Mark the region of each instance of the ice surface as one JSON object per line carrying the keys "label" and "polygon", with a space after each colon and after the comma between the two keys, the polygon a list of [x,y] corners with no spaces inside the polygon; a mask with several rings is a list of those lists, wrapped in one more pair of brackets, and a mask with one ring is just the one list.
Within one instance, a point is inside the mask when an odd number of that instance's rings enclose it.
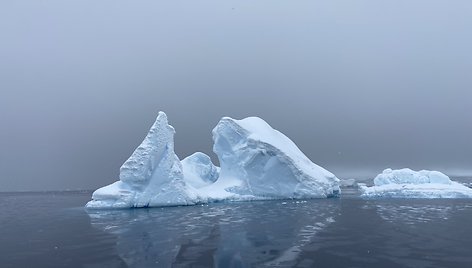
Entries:
{"label": "ice surface", "polygon": [[92,200],[87,204],[87,208],[119,208],[186,205],[226,200],[235,201],[277,199],[322,198],[336,196],[340,193],[339,180],[331,173],[310,161],[289,138],[271,127],[262,119],[255,117],[237,120],[226,117],[222,119],[213,130],[214,150],[220,161],[221,169],[213,165],[209,156],[198,152],[180,161],[174,152],[174,129],[168,124],[166,115],[162,111],[144,140],[120,169],[120,180],[110,185],[100,188],[93,193]]}
{"label": "ice surface", "polygon": [[374,186],[368,187],[364,184],[359,184],[360,189],[363,197],[382,197],[415,198],[472,198],[472,189],[469,188],[457,182],[451,181],[448,176],[438,171],[430,171],[426,170],[416,171],[406,168],[397,170],[386,169],[374,179]]}
{"label": "ice surface", "polygon": [[144,140],[133,153],[129,159],[123,164],[120,170],[120,180],[110,185],[101,188],[95,191],[92,196],[92,200],[85,206],[88,208],[115,208],[138,207],[180,205],[192,204],[196,197],[191,188],[187,187],[183,179],[182,165],[174,152],[174,141],[173,137],[175,133],[174,128],[168,124],[167,117],[164,112],[159,112],[159,115]]}
{"label": "ice surface", "polygon": [[213,183],[218,179],[219,173],[219,167],[216,167],[211,161],[210,157],[205,154],[200,152],[196,152],[181,161],[183,168],[183,172],[186,183],[197,189],[202,187],[207,186]]}
{"label": "ice surface", "polygon": [[308,198],[322,198],[339,195],[339,180],[333,174],[310,161],[288,137],[273,128],[263,120],[257,117],[250,117],[240,120],[224,117],[213,130],[214,150],[218,157],[221,167],[219,180],[213,186],[224,185],[226,191],[239,196],[252,199]]}
{"label": "ice surface", "polygon": [[377,175],[373,182],[377,186],[389,184],[419,184],[428,183],[451,184],[452,182],[448,176],[438,171],[421,170],[417,172],[407,168],[397,170],[393,170],[389,168],[384,170],[381,174]]}

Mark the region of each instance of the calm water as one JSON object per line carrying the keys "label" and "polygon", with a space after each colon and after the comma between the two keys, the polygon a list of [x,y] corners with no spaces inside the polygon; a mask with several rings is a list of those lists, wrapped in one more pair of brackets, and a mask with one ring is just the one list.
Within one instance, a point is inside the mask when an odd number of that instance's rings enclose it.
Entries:
{"label": "calm water", "polygon": [[90,199],[90,193],[0,193],[0,267],[278,267],[472,267],[472,200],[361,200],[355,190],[345,190],[343,199],[295,201],[277,201],[238,203],[221,203],[202,206],[87,212],[82,207]]}

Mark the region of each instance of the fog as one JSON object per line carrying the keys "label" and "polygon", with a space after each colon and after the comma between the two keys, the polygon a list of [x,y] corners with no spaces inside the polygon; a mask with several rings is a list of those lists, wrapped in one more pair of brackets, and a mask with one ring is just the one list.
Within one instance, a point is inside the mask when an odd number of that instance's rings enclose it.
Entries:
{"label": "fog", "polygon": [[196,151],[210,153],[213,159],[211,130],[222,116],[237,118],[259,116],[292,139],[311,160],[343,178],[371,177],[387,168],[438,169],[450,175],[472,175],[472,111],[472,1],[326,1],[30,1],[2,1],[0,8],[0,191],[80,189],[94,189],[117,180],[120,166],[140,143],[160,110],[165,111],[176,130],[176,153],[181,159]]}

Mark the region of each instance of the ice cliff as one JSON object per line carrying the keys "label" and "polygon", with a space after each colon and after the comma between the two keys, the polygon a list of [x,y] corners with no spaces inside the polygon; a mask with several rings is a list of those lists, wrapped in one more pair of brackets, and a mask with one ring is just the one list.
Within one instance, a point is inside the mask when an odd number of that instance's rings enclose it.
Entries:
{"label": "ice cliff", "polygon": [[290,139],[280,132],[274,129],[263,120],[257,117],[251,117],[240,120],[224,117],[213,130],[214,150],[218,157],[221,168],[218,182],[227,186],[226,191],[243,196],[253,197],[257,199],[304,198],[324,198],[339,195],[339,181],[333,174],[310,161]]}

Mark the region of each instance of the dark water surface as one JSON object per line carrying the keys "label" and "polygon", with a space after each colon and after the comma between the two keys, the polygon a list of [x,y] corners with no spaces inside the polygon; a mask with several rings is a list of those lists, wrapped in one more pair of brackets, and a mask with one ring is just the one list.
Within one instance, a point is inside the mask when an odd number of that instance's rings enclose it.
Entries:
{"label": "dark water surface", "polygon": [[237,203],[220,203],[201,206],[86,212],[82,207],[90,198],[90,192],[22,193],[0,193],[0,267],[337,267],[472,267],[472,200],[361,200],[355,190],[345,189],[341,199],[295,201],[291,200]]}

